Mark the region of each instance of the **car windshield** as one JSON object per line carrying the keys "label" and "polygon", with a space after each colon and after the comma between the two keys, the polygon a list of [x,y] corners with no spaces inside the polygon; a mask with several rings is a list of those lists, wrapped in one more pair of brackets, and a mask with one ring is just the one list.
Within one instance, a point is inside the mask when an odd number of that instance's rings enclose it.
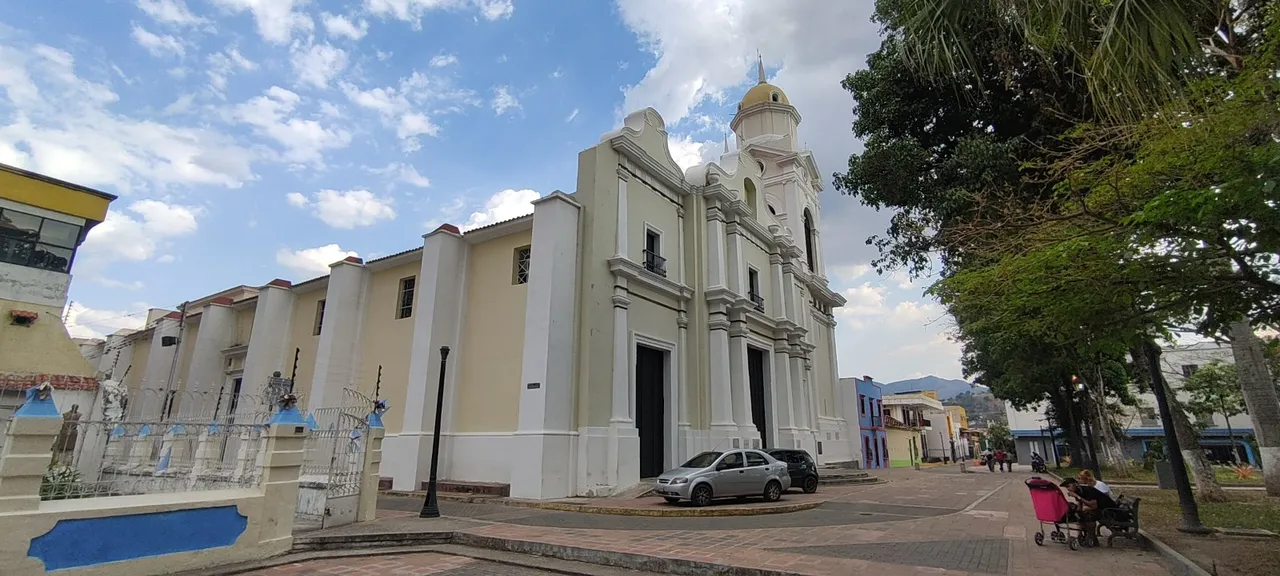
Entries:
{"label": "car windshield", "polygon": [[723,453],[719,452],[704,452],[697,455],[682,465],[681,468],[706,468],[712,465]]}

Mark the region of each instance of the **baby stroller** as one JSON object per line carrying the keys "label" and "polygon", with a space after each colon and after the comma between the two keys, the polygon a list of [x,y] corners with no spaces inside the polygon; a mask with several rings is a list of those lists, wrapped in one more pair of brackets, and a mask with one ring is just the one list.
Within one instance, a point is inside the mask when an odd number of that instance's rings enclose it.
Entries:
{"label": "baby stroller", "polygon": [[1040,531],[1034,535],[1034,542],[1043,547],[1045,538],[1044,530],[1047,523],[1054,527],[1050,533],[1050,538],[1053,542],[1066,543],[1071,550],[1077,550],[1080,545],[1080,537],[1083,531],[1078,522],[1072,520],[1070,506],[1058,486],[1054,483],[1039,477],[1032,477],[1024,482],[1029,489],[1036,516],[1040,523]]}

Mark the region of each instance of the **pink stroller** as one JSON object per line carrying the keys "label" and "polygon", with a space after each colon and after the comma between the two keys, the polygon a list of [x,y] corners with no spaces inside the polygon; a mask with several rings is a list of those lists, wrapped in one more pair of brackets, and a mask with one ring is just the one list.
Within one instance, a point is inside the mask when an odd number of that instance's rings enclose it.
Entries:
{"label": "pink stroller", "polygon": [[1052,524],[1053,528],[1049,536],[1053,542],[1066,543],[1072,551],[1079,548],[1082,530],[1078,522],[1073,521],[1069,504],[1057,484],[1039,477],[1032,477],[1024,482],[1029,489],[1037,519],[1040,523],[1040,531],[1034,535],[1034,540],[1037,545],[1043,546],[1045,538],[1044,530],[1046,524]]}

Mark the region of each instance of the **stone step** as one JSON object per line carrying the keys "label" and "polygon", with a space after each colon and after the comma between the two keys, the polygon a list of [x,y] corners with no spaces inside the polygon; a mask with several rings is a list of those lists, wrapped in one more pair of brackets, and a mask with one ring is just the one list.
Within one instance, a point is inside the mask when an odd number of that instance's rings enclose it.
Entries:
{"label": "stone step", "polygon": [[650,495],[656,487],[656,479],[645,479],[633,486],[617,494],[612,498],[628,499],[641,498]]}
{"label": "stone step", "polygon": [[417,546],[448,543],[453,539],[454,530],[438,531],[375,533],[357,533],[298,535],[293,538],[293,552],[325,550],[341,550],[359,548],[376,548]]}
{"label": "stone step", "polygon": [[[437,492],[443,492],[508,497],[510,496],[510,485],[505,483],[493,483],[446,480],[438,480],[437,485]],[[420,487],[421,492],[426,490],[428,482],[422,481]]]}

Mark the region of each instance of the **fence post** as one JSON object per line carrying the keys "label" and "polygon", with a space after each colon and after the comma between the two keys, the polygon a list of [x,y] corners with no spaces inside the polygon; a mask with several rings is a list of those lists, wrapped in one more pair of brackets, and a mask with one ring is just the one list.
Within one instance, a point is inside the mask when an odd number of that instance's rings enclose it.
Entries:
{"label": "fence post", "polygon": [[369,428],[363,457],[362,474],[356,521],[361,522],[373,521],[376,517],[377,500],[379,494],[380,472],[380,463],[382,459],[382,445],[385,434],[385,430],[380,416],[386,410],[386,404],[382,401],[377,401],[373,410],[368,417]]}
{"label": "fence post", "polygon": [[40,491],[42,480],[52,461],[52,448],[63,422],[52,397],[53,388],[46,383],[27,389],[23,404],[12,416],[3,450],[0,454],[0,512],[13,512],[38,509],[40,504]]}
{"label": "fence post", "polygon": [[294,515],[297,505],[300,471],[303,461],[305,440],[310,430],[295,406],[296,398],[287,393],[281,402],[281,408],[267,424],[267,443],[262,474],[262,486],[264,493],[264,515],[259,539],[260,543],[279,542],[285,551],[291,546]]}

